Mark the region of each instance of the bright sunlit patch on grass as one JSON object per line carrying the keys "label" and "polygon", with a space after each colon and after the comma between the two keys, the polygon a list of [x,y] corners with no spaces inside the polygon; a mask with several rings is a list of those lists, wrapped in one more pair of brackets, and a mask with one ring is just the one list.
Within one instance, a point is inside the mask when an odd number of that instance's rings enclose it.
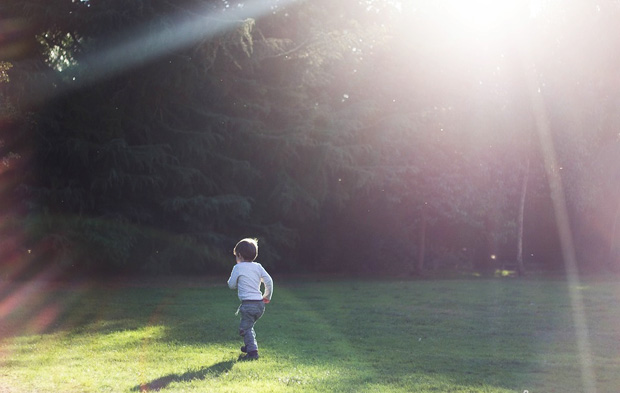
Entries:
{"label": "bright sunlit patch on grass", "polygon": [[495,272],[495,276],[498,277],[515,277],[517,274],[517,272],[513,270],[499,269],[498,268]]}
{"label": "bright sunlit patch on grass", "polygon": [[100,345],[103,347],[112,346],[125,347],[144,343],[145,340],[155,340],[162,337],[166,329],[162,326],[146,326],[142,328],[133,330],[126,330],[110,333],[106,335],[100,336]]}

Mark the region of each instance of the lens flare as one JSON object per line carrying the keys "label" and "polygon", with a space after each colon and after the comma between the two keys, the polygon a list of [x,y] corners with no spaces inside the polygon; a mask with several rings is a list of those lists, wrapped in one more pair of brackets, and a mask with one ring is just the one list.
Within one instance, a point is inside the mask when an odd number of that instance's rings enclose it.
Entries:
{"label": "lens flare", "polygon": [[[539,87],[538,75],[535,68],[526,66],[525,68],[529,92],[538,135],[543,156],[556,219],[556,223],[560,239],[563,260],[565,265],[572,309],[573,321],[577,336],[577,342],[581,363],[581,375],[583,387],[583,391],[596,392],[596,382],[588,331],[588,326],[583,298],[580,288],[580,281],[573,238],[569,220],[563,183],[560,171],[554,170],[559,167],[550,127],[550,123],[544,100]],[[524,45],[524,54],[525,60],[530,59],[529,51]],[[532,64],[532,61],[524,61],[524,64]]]}

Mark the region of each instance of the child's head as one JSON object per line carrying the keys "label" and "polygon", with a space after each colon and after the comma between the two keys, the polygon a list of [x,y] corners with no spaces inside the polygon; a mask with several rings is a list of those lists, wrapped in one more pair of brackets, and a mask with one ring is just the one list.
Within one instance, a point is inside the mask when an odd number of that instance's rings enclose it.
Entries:
{"label": "child's head", "polygon": [[246,238],[239,241],[236,245],[233,251],[234,255],[242,261],[251,262],[257,258],[258,254],[258,239],[254,238]]}

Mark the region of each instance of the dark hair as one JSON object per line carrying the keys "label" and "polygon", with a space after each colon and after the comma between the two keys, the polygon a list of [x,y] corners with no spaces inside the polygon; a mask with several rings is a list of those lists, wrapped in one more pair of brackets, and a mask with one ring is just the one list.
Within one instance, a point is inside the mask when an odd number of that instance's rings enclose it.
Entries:
{"label": "dark hair", "polygon": [[249,261],[249,262],[253,261],[257,258],[258,254],[258,239],[254,238],[246,238],[239,241],[236,245],[233,251],[235,256],[239,256],[245,261]]}

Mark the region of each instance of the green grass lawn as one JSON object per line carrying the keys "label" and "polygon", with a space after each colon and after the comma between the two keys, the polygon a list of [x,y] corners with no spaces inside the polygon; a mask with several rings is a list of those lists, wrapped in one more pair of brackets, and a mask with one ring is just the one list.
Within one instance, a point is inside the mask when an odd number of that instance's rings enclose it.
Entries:
{"label": "green grass lawn", "polygon": [[[178,279],[171,285],[67,285],[50,287],[37,283],[2,284],[0,294],[0,392],[369,392],[569,392],[582,393],[581,358],[577,348],[567,284],[561,280],[539,279],[496,279],[397,281],[290,279],[275,277],[275,294],[263,318],[256,324],[261,359],[254,362],[237,361],[242,340],[237,336],[236,293],[226,288],[225,279],[189,285]],[[598,392],[620,392],[620,284],[607,280],[591,280],[577,289],[584,300],[589,326],[591,355]]]}

